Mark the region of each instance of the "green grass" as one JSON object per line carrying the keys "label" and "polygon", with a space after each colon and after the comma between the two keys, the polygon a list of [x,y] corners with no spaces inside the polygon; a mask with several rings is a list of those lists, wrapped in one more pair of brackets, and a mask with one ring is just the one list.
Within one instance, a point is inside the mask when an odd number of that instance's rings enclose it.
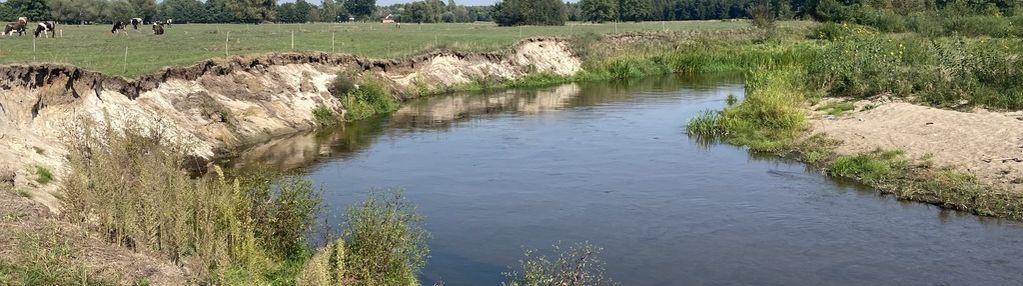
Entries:
{"label": "green grass", "polygon": [[[592,33],[602,34],[616,32],[676,30],[715,31],[746,28],[750,25],[745,22],[699,21],[670,22],[613,23],[597,24],[571,23],[565,26],[542,26],[502,27],[489,23],[404,24],[399,29],[380,23],[362,23],[272,24],[256,25],[234,24],[179,24],[167,29],[166,35],[156,36],[147,28],[138,31],[130,30],[128,35],[110,35],[110,25],[59,26],[63,31],[63,38],[49,39],[36,39],[33,54],[33,38],[29,36],[5,38],[0,43],[0,64],[36,62],[66,63],[111,74],[134,76],[154,72],[164,67],[184,65],[207,59],[225,56],[225,40],[228,55],[255,54],[273,52],[327,52],[350,53],[377,58],[400,58],[439,48],[449,48],[468,51],[486,51],[502,49],[523,38],[538,36],[568,36]],[[126,46],[128,50],[127,66],[124,60]],[[292,48],[292,32],[294,32],[294,48]]]}
{"label": "green grass", "polygon": [[827,170],[827,174],[855,179],[871,184],[878,184],[889,178],[898,172],[907,165],[906,161],[899,157],[902,153],[899,151],[886,151],[878,150],[873,152],[862,154],[841,156],[835,159]]}
{"label": "green grass", "polygon": [[52,173],[48,168],[41,166],[36,166],[35,169],[36,178],[35,181],[40,184],[47,184],[52,181],[53,177]]}
{"label": "green grass", "polygon": [[821,106],[816,109],[818,111],[824,111],[827,115],[836,116],[840,116],[846,113],[855,109],[854,104],[850,102],[840,101],[835,101]]}

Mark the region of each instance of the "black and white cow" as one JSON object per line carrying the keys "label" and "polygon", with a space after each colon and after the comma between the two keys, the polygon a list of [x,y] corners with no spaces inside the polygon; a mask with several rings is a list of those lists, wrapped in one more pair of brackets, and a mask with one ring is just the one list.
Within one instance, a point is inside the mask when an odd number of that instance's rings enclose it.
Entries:
{"label": "black and white cow", "polygon": [[160,35],[164,34],[164,31],[163,24],[159,22],[157,22],[152,24],[152,29],[155,35]]}
{"label": "black and white cow", "polygon": [[126,33],[125,26],[124,22],[120,21],[118,21],[114,23],[111,31],[112,34],[116,34],[118,31]]}
{"label": "black and white cow", "polygon": [[19,17],[16,22],[8,23],[5,27],[3,33],[6,36],[13,35],[15,32],[19,34],[19,36],[25,34],[28,22],[26,17]]}
{"label": "black and white cow", "polygon": [[54,38],[56,37],[55,26],[57,25],[53,22],[39,22],[34,34],[37,39],[41,33],[44,38],[47,38],[47,33],[49,33],[49,37]]}
{"label": "black and white cow", "polygon": [[131,20],[130,18],[130,23],[133,27],[134,30],[138,30],[139,25],[142,25],[143,23],[143,22],[142,18],[132,18]]}
{"label": "black and white cow", "polygon": [[165,21],[165,24],[168,28],[172,26],[173,22],[173,19],[170,18]]}

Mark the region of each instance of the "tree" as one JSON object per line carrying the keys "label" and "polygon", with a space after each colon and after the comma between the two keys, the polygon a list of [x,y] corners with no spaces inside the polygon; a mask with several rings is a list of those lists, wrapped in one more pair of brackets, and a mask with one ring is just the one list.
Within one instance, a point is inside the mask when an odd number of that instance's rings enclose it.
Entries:
{"label": "tree", "polygon": [[48,20],[50,16],[48,5],[44,0],[10,0],[5,3],[10,12],[13,16],[11,20],[18,17],[27,17],[29,21],[35,21]]}
{"label": "tree", "polygon": [[237,20],[247,23],[258,23],[266,21],[271,21],[275,18],[274,9],[276,5],[276,0],[227,0],[227,9],[232,13]]}
{"label": "tree", "polygon": [[206,22],[204,4],[197,0],[163,0],[159,5],[159,19],[173,19],[178,23],[185,23]]}
{"label": "tree", "polygon": [[529,25],[563,25],[567,18],[565,11],[565,4],[559,0],[505,0],[494,5],[492,14],[495,22],[502,26]]}
{"label": "tree", "polygon": [[600,23],[614,20],[618,17],[617,12],[617,2],[614,0],[583,0],[580,2],[582,17],[583,20],[595,23]]}
{"label": "tree", "polygon": [[364,20],[368,19],[374,12],[376,8],[376,0],[349,0],[345,2],[345,7],[348,13],[353,17]]}
{"label": "tree", "polygon": [[621,0],[619,3],[619,7],[618,11],[620,20],[625,21],[642,21],[647,19],[650,11],[650,6],[651,4],[649,0]]}
{"label": "tree", "polygon": [[328,22],[336,22],[338,14],[338,6],[335,1],[331,0],[321,0],[321,8],[319,9],[320,15],[320,20]]}
{"label": "tree", "polygon": [[439,15],[432,4],[425,1],[418,1],[406,5],[405,9],[407,16],[407,21],[415,23],[433,23],[439,21]]}
{"label": "tree", "polygon": [[157,6],[155,0],[129,0],[129,2],[132,6],[135,13],[136,13],[135,17],[141,18],[147,22],[151,22],[156,19],[157,10]]}
{"label": "tree", "polygon": [[136,15],[131,4],[126,1],[122,0],[110,1],[103,13],[104,22],[108,22],[109,23],[119,21],[126,21]]}
{"label": "tree", "polygon": [[211,23],[227,23],[238,22],[238,20],[228,6],[228,0],[207,0],[204,4],[204,22]]}

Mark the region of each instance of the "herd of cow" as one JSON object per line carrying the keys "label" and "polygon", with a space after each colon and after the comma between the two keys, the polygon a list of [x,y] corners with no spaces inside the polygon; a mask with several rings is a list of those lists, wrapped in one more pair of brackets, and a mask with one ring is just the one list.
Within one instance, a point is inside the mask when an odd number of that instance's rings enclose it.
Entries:
{"label": "herd of cow", "polygon": [[[8,23],[4,28],[2,35],[9,36],[16,33],[20,36],[26,32],[29,20],[25,17],[19,17],[16,22]],[[38,23],[34,35],[37,38],[41,36],[46,37],[56,37],[56,23],[51,21],[43,21]],[[156,21],[152,22],[152,30],[155,35],[160,35],[164,34],[164,26],[170,27],[173,23],[173,19],[168,19],[165,21]],[[127,24],[121,21],[116,21],[110,33],[115,34],[119,32],[127,33],[126,28]],[[134,30],[138,30],[139,26],[144,24],[142,18],[133,18],[128,21]]]}

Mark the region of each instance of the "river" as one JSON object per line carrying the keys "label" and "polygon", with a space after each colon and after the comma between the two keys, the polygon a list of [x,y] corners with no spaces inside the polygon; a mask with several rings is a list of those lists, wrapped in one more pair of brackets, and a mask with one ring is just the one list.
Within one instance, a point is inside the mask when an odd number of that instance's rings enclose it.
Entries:
{"label": "river", "polygon": [[742,80],[733,74],[684,78],[666,77],[623,83],[581,83],[547,88],[432,97],[409,102],[392,115],[355,122],[329,130],[278,139],[245,151],[236,161],[239,168],[257,163],[302,172],[323,188],[329,221],[338,222],[343,208],[364,199],[370,189],[400,188],[418,206],[430,234],[430,258],[421,278],[424,285],[500,285],[503,273],[516,266],[525,249],[545,249],[560,241],[565,245],[584,240],[603,248],[609,276],[623,285],[1020,285],[1023,280],[1023,228],[1018,223],[948,211],[930,205],[899,201],[855,184],[827,178],[797,162],[752,155],[741,147],[697,142],[684,134],[686,121],[700,111],[724,108],[726,95],[743,96]]}

